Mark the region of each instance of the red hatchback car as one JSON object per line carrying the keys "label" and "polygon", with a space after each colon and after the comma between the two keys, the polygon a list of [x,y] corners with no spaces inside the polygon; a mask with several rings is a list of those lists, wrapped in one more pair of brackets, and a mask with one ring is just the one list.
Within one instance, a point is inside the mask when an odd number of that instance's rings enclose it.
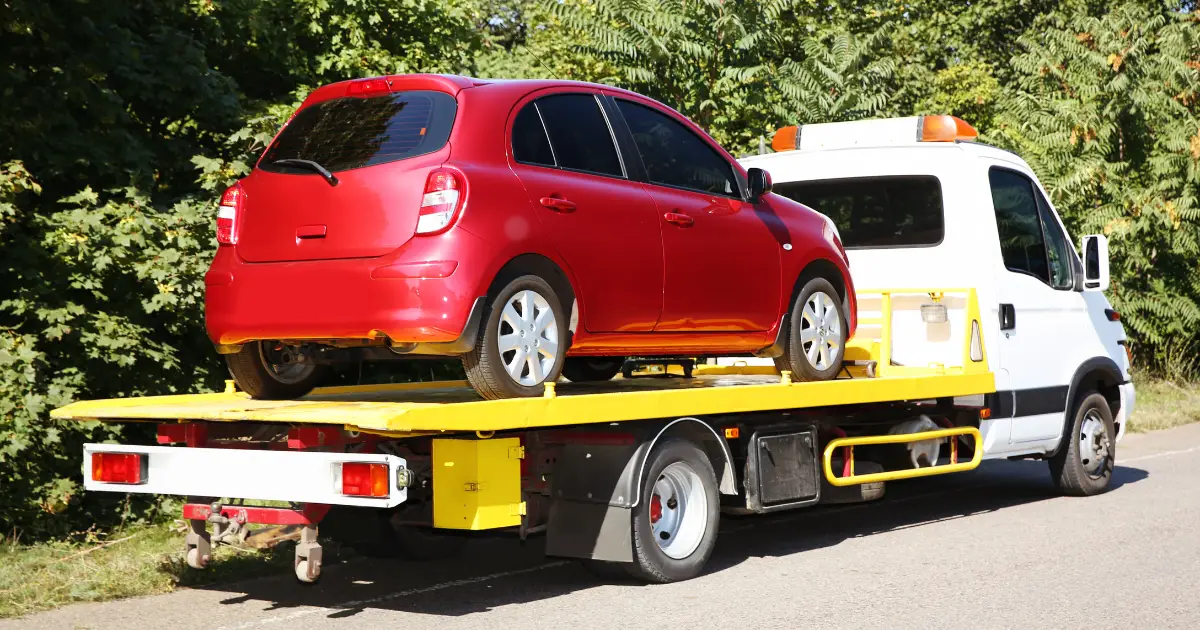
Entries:
{"label": "red hatchback car", "polygon": [[471,384],[485,399],[540,395],[545,381],[612,379],[627,356],[766,355],[804,380],[836,377],[847,340],[855,331],[855,298],[843,248],[828,218],[771,192],[769,175],[756,168],[747,172],[703,131],[672,109],[638,94],[599,85],[561,81],[493,81],[441,75],[404,75],[341,82],[314,90],[273,141],[251,174],[224,193],[217,220],[218,250],[206,277],[206,328],[240,387],[256,398],[292,398],[308,393],[333,363],[419,356],[460,356]]}

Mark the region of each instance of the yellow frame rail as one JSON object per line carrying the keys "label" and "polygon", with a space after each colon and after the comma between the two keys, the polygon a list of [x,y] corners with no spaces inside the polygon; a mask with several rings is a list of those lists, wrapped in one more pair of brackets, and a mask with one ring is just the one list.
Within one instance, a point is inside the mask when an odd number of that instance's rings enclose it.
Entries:
{"label": "yellow frame rail", "polygon": [[[976,427],[959,427],[957,428],[907,434],[838,438],[829,442],[824,450],[823,467],[826,478],[832,485],[841,487],[869,483],[922,477],[968,471],[979,466],[983,453],[981,432]],[[889,444],[903,444],[941,438],[950,438],[951,463],[929,467],[858,475],[854,474],[853,447],[858,446]],[[838,477],[833,474],[832,465],[832,457],[838,448],[849,448],[848,459],[850,475]],[[957,462],[958,445],[957,438],[964,435],[974,437],[974,453],[970,462]]]}

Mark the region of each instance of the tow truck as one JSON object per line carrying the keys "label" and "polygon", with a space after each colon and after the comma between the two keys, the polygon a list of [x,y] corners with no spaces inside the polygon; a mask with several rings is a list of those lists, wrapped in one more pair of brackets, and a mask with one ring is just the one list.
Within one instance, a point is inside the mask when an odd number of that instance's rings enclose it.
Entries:
{"label": "tow truck", "polygon": [[[1134,402],[1124,331],[1100,291],[1107,287],[1107,240],[1085,236],[1083,263],[1067,242],[1055,241],[1058,267],[1013,268],[1036,260],[1032,247],[1012,251],[1004,231],[1012,226],[1062,230],[1028,169],[1015,155],[962,143],[962,121],[914,118],[784,128],[776,138],[776,154],[749,158],[803,195],[819,194],[834,203],[874,214],[863,226],[878,226],[880,207],[917,198],[921,208],[891,207],[904,222],[871,235],[841,226],[858,287],[859,321],[838,379],[800,383],[772,366],[735,362],[628,365],[621,376],[604,383],[546,383],[543,397],[484,401],[461,381],[329,387],[292,401],[255,400],[228,385],[226,392],[76,402],[51,413],[59,419],[157,423],[157,446],[89,444],[84,447],[83,476],[87,491],[184,495],[187,564],[199,570],[209,565],[216,542],[235,540],[253,524],[294,526],[300,529],[294,564],[297,579],[311,583],[321,576],[322,540],[330,537],[370,553],[427,557],[452,551],[470,534],[499,529],[521,537],[544,533],[548,555],[579,559],[599,573],[623,572],[651,582],[678,582],[698,575],[714,548],[721,513],[764,513],[880,498],[887,482],[973,470],[986,458],[1045,458],[1060,489],[1078,495],[1104,492]],[[856,247],[855,238],[909,239],[898,246]],[[975,280],[926,286],[907,284],[910,277]],[[1007,224],[996,217],[1017,210],[1032,213],[1026,223]],[[999,368],[992,367],[987,350],[999,346]]]}

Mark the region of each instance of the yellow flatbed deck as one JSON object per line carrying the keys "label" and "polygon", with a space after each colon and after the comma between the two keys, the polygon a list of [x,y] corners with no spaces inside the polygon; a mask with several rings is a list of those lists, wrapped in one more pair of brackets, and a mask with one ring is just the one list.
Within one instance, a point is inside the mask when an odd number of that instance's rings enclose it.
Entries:
{"label": "yellow flatbed deck", "polygon": [[142,397],[77,402],[51,412],[58,419],[118,421],[201,421],[344,425],[349,430],[386,434],[497,431],[599,423],[918,400],[983,394],[995,391],[993,374],[989,371],[935,375],[887,376],[872,378],[843,378],[822,382],[781,383],[781,377],[758,368],[696,367],[694,378],[620,378],[604,383],[558,383],[545,397],[488,401],[481,399],[462,381],[322,388],[301,399],[284,401],[256,400],[241,392]]}

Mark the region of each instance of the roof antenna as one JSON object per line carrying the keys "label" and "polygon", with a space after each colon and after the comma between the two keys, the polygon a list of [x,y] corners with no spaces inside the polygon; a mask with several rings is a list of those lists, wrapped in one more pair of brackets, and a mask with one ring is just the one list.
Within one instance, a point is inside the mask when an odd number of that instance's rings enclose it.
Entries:
{"label": "roof antenna", "polygon": [[518,44],[538,62],[546,71],[549,79],[556,79],[555,73],[535,54],[524,43],[518,42]]}

